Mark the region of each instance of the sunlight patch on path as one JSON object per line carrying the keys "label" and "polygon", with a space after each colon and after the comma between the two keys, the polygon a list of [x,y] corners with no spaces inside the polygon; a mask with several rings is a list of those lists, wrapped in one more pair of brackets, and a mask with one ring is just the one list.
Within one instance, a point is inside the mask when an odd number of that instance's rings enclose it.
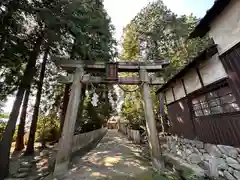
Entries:
{"label": "sunlight patch on path", "polygon": [[102,178],[109,179],[117,179],[121,177],[122,180],[126,177],[132,178],[151,171],[151,167],[148,161],[141,157],[141,148],[134,144],[121,134],[111,129],[101,141],[96,148],[83,157],[74,157],[72,167],[67,175],[66,179],[69,180],[85,179],[87,180],[104,179]]}

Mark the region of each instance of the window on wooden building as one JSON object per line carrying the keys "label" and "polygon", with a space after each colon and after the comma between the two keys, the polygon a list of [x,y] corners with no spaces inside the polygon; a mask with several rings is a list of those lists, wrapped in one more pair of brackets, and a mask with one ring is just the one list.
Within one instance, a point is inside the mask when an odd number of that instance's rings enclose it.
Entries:
{"label": "window on wooden building", "polygon": [[193,108],[194,113],[195,117],[206,116],[217,114],[221,114],[233,112],[240,111],[240,109],[233,94],[231,90],[228,86],[224,87],[221,87],[220,89],[206,93],[192,100]]}

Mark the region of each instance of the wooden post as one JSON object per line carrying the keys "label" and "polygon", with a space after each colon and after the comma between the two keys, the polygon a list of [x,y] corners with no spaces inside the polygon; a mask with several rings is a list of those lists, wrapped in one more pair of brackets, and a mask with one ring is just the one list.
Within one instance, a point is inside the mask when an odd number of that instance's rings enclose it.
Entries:
{"label": "wooden post", "polygon": [[164,117],[165,119],[165,115],[164,102],[164,94],[162,93],[160,93],[158,97],[159,99],[159,115],[161,120],[162,132],[163,133],[164,133],[166,129],[165,130],[166,123]]}
{"label": "wooden post", "polygon": [[57,177],[61,176],[65,173],[67,172],[70,158],[72,151],[72,144],[75,127],[76,120],[77,116],[79,103],[81,95],[82,87],[82,83],[80,82],[84,74],[84,72],[83,68],[76,68],[76,71],[75,71],[73,83],[71,87],[71,92],[66,114],[63,129],[62,136],[60,140],[58,148],[59,148],[57,153],[55,167],[54,172],[54,176]]}
{"label": "wooden post", "polygon": [[156,127],[156,123],[154,115],[153,104],[153,103],[150,92],[149,81],[148,73],[147,73],[146,69],[140,69],[140,77],[143,83],[142,92],[144,108],[145,117],[146,121],[146,125],[148,137],[148,140],[151,153],[154,165],[161,169],[162,165],[161,163],[160,165],[160,160],[159,158],[161,154],[160,153],[160,148],[158,134]]}
{"label": "wooden post", "polygon": [[63,101],[63,105],[61,114],[60,119],[60,134],[59,139],[61,136],[64,124],[65,117],[66,113],[69,100],[70,84],[66,84],[65,87]]}

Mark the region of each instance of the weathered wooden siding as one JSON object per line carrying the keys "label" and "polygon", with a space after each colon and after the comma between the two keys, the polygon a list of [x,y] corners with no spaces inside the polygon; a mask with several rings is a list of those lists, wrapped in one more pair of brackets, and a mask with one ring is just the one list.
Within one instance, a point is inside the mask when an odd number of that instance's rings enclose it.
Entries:
{"label": "weathered wooden siding", "polygon": [[207,143],[218,144],[228,145],[238,147],[240,147],[240,112],[236,113],[222,114],[218,115],[204,116],[198,118],[192,121],[191,113],[188,107],[187,98],[183,99],[183,100],[173,103],[168,106],[169,118],[171,122],[171,133],[175,135],[182,136],[189,139],[194,139],[196,138],[203,142]]}
{"label": "weathered wooden siding", "polygon": [[199,117],[198,120],[195,120],[196,134],[199,140],[207,143],[218,144],[228,145],[238,147],[240,146],[240,130],[239,132],[240,124],[240,113],[235,113],[237,114],[227,114],[223,115],[223,114],[219,115],[205,116]]}
{"label": "weathered wooden siding", "polygon": [[234,112],[222,114],[205,116],[194,117],[192,110],[192,106],[191,102],[193,98],[199,97],[201,94],[205,94],[206,92],[213,91],[215,88],[223,86],[227,81],[223,80],[205,87],[185,98],[175,102],[168,105],[168,115],[171,122],[171,133],[179,136],[183,136],[185,138],[192,139],[196,138],[205,143],[220,144],[233,146],[240,147],[240,112]]}
{"label": "weathered wooden siding", "polygon": [[[200,83],[193,78],[198,76],[192,74],[191,78],[188,76],[189,72],[184,75],[179,76],[175,81],[175,82],[183,79],[183,89],[186,88],[186,96],[182,99],[178,100],[180,97],[178,93],[179,87],[182,92],[182,87],[172,82],[170,87],[173,87],[173,91],[176,98],[172,98],[171,101],[165,101],[167,102],[169,119],[171,123],[171,133],[186,138],[192,139],[196,138],[206,143],[229,145],[232,146],[240,147],[240,112],[239,110],[222,113],[217,115],[213,113],[201,115],[194,115],[192,104],[192,100],[207,93],[214,91],[223,86],[229,86],[232,91],[232,95],[234,95],[236,100],[233,104],[236,103],[240,106],[240,42],[231,49],[227,51],[219,57],[222,62],[222,65],[218,58],[218,54],[216,54],[210,59],[201,62],[195,69],[199,69],[199,74],[204,86],[200,88],[196,86]],[[172,96],[172,89],[166,86],[165,92],[167,96],[167,100]],[[193,70],[194,68],[188,70]]]}
{"label": "weathered wooden siding", "polygon": [[188,104],[188,99],[185,98],[181,100],[173,103],[173,104],[168,105],[169,118],[171,123],[171,133],[174,134],[185,137],[185,138],[194,139],[195,137],[195,135],[193,123],[191,116],[191,115]]}
{"label": "weathered wooden siding", "polygon": [[231,88],[232,89],[235,96],[239,105],[240,105],[240,43],[238,44],[230,50],[225,53],[220,57],[229,77],[229,78],[228,82]]}
{"label": "weathered wooden siding", "polygon": [[167,104],[169,104],[173,102],[174,100],[174,98],[172,88],[168,88],[166,91],[165,96],[166,96],[166,100]]}

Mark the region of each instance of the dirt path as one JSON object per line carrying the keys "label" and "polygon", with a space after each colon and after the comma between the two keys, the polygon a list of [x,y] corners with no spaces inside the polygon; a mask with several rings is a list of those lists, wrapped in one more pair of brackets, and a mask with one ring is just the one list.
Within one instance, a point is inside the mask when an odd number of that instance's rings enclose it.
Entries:
{"label": "dirt path", "polygon": [[142,150],[138,146],[133,144],[132,142],[128,141],[126,137],[114,130],[110,130],[106,135],[101,141],[96,148],[83,157],[76,157],[73,161],[73,166],[70,170],[66,178],[68,180],[81,180],[85,179],[89,180],[102,179],[127,179],[131,177],[142,176],[140,175],[145,174],[151,171],[151,168],[148,161],[142,155]]}

